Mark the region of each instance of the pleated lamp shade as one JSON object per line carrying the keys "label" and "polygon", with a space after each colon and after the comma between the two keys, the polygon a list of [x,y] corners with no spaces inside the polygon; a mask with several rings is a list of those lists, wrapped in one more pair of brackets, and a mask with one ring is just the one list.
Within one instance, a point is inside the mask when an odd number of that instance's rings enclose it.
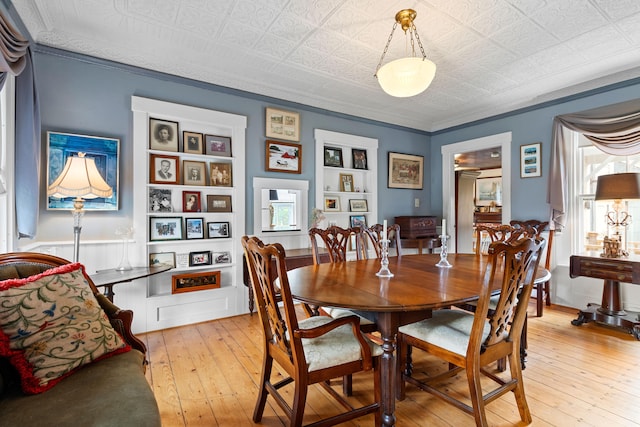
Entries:
{"label": "pleated lamp shade", "polygon": [[48,196],[60,198],[69,197],[74,197],[87,199],[100,198],[98,197],[107,198],[112,196],[113,190],[102,177],[96,166],[93,158],[86,158],[84,153],[78,153],[78,156],[72,156],[68,158],[62,172],[48,188]]}

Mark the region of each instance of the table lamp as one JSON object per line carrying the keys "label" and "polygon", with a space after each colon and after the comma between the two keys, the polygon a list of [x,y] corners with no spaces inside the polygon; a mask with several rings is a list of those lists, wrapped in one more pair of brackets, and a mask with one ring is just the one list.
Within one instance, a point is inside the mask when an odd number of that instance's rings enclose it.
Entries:
{"label": "table lamp", "polygon": [[97,169],[94,159],[85,157],[85,153],[78,153],[77,156],[71,156],[67,158],[63,171],[60,174],[48,188],[47,192],[48,196],[59,198],[74,197],[74,209],[72,212],[74,220],[74,262],[78,262],[79,258],[79,243],[81,228],[81,218],[83,214],[84,199],[103,198],[107,198],[112,196],[113,192],[112,188],[107,184]]}
{"label": "table lamp", "polygon": [[[596,188],[595,200],[613,200],[613,211],[607,212],[606,216],[607,226],[614,226],[615,236],[621,243],[621,236],[619,228],[628,226],[631,222],[632,217],[629,213],[623,210],[622,200],[633,199],[640,199],[640,173],[621,173],[619,174],[602,175],[598,177]],[[619,254],[613,254],[615,257]]]}

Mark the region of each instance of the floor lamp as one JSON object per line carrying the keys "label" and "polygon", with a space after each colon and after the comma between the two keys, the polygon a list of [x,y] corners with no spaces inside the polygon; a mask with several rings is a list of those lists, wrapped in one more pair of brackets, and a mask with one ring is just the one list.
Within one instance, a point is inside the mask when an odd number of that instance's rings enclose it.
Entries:
{"label": "floor lamp", "polygon": [[74,197],[74,210],[71,211],[74,219],[74,262],[79,262],[79,246],[81,227],[81,218],[84,213],[84,199],[103,198],[107,198],[112,196],[113,192],[112,188],[107,184],[97,169],[94,159],[85,157],[85,153],[78,153],[78,155],[68,157],[63,170],[55,180],[48,188],[47,192],[48,196],[57,198]]}

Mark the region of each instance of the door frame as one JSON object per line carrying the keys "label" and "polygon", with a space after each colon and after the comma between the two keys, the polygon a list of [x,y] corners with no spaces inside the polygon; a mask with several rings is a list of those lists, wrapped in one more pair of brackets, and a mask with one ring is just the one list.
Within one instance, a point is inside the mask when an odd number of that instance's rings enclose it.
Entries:
{"label": "door frame", "polygon": [[[441,147],[443,171],[442,180],[443,185],[442,189],[443,193],[443,217],[453,226],[450,230],[457,230],[455,211],[456,200],[455,191],[455,154],[477,151],[494,147],[501,147],[502,187],[502,223],[508,223],[511,219],[511,153],[512,132],[502,133],[445,145]],[[449,241],[448,249],[451,253],[456,251],[456,239],[452,237]]]}

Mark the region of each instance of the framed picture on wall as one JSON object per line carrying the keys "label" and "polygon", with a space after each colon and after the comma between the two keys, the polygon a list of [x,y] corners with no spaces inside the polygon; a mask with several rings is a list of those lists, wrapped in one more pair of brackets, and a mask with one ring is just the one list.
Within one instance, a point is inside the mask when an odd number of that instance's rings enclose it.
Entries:
{"label": "framed picture on wall", "polygon": [[398,153],[394,152],[389,152],[388,157],[388,188],[418,189],[423,189],[424,160],[423,156]]}
{"label": "framed picture on wall", "polygon": [[[220,283],[221,271],[206,271],[208,272],[189,273],[174,275],[172,277],[172,294],[197,291],[209,289],[220,288]],[[204,253],[190,253],[194,257],[202,257]],[[193,264],[196,265],[208,265],[206,264]],[[205,256],[209,257],[210,253]]]}
{"label": "framed picture on wall", "polygon": [[[85,199],[84,210],[118,210],[119,190],[119,155],[120,139],[48,131],[47,136],[47,185],[53,184],[65,167],[67,159],[73,156],[77,156],[79,152],[85,153],[85,157],[93,159],[97,169],[103,178],[112,189],[112,197],[105,198]],[[47,201],[47,210],[73,210],[73,197],[57,198],[48,196]]]}
{"label": "framed picture on wall", "polygon": [[286,111],[270,107],[266,107],[266,128],[265,133],[266,137],[298,142],[300,139],[300,114],[295,112]]}
{"label": "framed picture on wall", "polygon": [[183,131],[183,152],[193,154],[201,154],[204,152],[203,147],[203,134],[195,132]]}
{"label": "framed picture on wall", "polygon": [[210,155],[226,157],[231,157],[232,153],[231,142],[231,138],[222,136],[210,135],[205,135],[205,154]]}
{"label": "framed picture on wall", "polygon": [[201,161],[183,160],[183,185],[193,185],[202,186],[206,185],[206,163]]}
{"label": "framed picture on wall", "polygon": [[150,177],[150,183],[179,184],[180,161],[179,157],[175,156],[156,154],[150,154],[150,163],[149,167]]}
{"label": "framed picture on wall", "polygon": [[476,198],[475,202],[476,206],[483,206],[502,205],[502,177],[494,177],[492,178],[477,178],[475,184],[476,188],[475,197]]}
{"label": "framed picture on wall", "polygon": [[149,149],[156,150],[178,152],[179,142],[178,123],[173,121],[163,120],[153,118],[149,118]]}
{"label": "framed picture on wall", "polygon": [[521,178],[540,177],[541,175],[541,143],[532,143],[534,144],[522,145],[520,148],[520,174]]}
{"label": "framed picture on wall", "polygon": [[267,171],[293,173],[300,174],[301,172],[302,158],[302,147],[300,144],[279,142],[278,141],[266,140],[266,157],[265,162]]}
{"label": "framed picture on wall", "polygon": [[201,193],[194,191],[183,191],[183,212],[201,212]]}

